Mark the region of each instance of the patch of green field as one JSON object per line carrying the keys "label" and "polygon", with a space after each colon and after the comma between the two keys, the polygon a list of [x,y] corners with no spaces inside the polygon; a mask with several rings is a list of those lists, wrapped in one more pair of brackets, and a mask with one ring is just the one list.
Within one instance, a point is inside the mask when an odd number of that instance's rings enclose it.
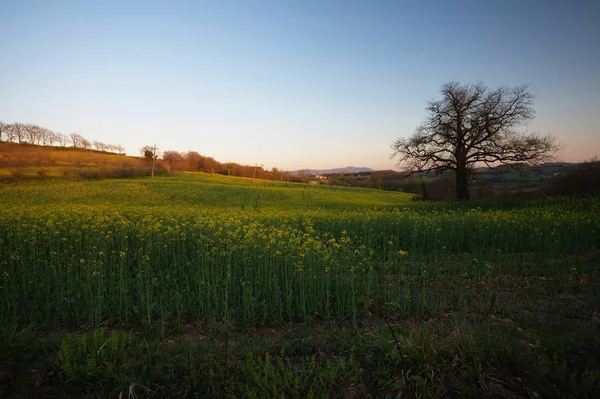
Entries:
{"label": "patch of green field", "polygon": [[[6,184],[0,186],[0,324],[13,327],[3,330],[2,340],[18,354],[22,331],[87,331],[95,326],[137,332],[132,343],[101,337],[87,343],[79,334],[60,343],[50,340],[58,369],[68,383],[97,384],[115,394],[131,381],[163,381],[149,389],[156,394],[190,394],[197,386],[191,381],[182,392],[173,387],[211,370],[222,372],[209,388],[217,396],[265,396],[254,389],[262,383],[278,395],[302,395],[289,370],[322,370],[324,374],[306,374],[307,381],[329,393],[353,387],[362,395],[485,395],[534,387],[554,396],[579,390],[588,396],[598,388],[600,364],[598,339],[593,335],[600,292],[600,200],[565,198],[497,204],[419,203],[406,194],[362,189],[283,183],[197,173],[180,173],[154,178],[87,181],[53,179]],[[183,340],[196,326],[212,337],[216,358],[201,358],[186,365],[185,351],[158,342],[153,350],[141,340]],[[294,336],[250,348],[242,343],[249,331],[269,331],[299,323],[325,338],[303,341]],[[589,347],[593,357],[584,361],[570,355],[573,348]],[[171,377],[159,370],[168,366],[169,353],[178,359]],[[276,363],[277,377],[261,372],[271,364],[265,353]],[[581,336],[582,342],[573,346],[560,337]],[[232,374],[240,384],[227,389]],[[285,348],[291,355],[276,356],[276,351]],[[200,346],[201,337],[186,339]],[[113,351],[101,357],[100,347]],[[229,347],[230,333],[238,343]],[[244,363],[245,350],[254,354]],[[566,367],[574,371],[562,379]],[[336,352],[326,349],[335,341]],[[537,370],[553,377],[545,380]],[[69,363],[68,355],[80,360]],[[304,356],[319,355],[316,361]],[[229,361],[239,365],[230,370]]]}
{"label": "patch of green field", "polygon": [[572,266],[589,270],[589,264],[565,264],[563,258],[598,252],[600,240],[600,207],[595,199],[582,200],[564,199],[513,206],[506,209],[473,207],[460,204],[414,204],[406,194],[348,188],[280,183],[202,174],[186,173],[152,179],[25,182],[0,189],[1,293],[0,311],[21,321],[55,325],[125,321],[146,322],[185,317],[213,320],[232,320],[246,325],[306,320],[317,314],[326,319],[347,319],[357,323],[361,314],[356,302],[359,297],[378,295],[403,303],[418,314],[433,305],[416,286],[445,275],[461,275],[476,279],[499,274],[551,276],[557,273],[569,273]]}
{"label": "patch of green field", "polygon": [[74,205],[140,207],[169,207],[236,208],[240,209],[255,208],[282,209],[301,208],[305,209],[332,208],[369,208],[407,205],[410,201],[413,195],[378,190],[322,186],[268,181],[218,175],[187,172],[157,177],[153,180],[146,178],[138,178],[121,180],[111,179],[96,181],[63,181],[27,182],[11,187],[10,191],[0,192],[0,196],[10,195],[14,204],[25,204],[31,206],[61,203]]}

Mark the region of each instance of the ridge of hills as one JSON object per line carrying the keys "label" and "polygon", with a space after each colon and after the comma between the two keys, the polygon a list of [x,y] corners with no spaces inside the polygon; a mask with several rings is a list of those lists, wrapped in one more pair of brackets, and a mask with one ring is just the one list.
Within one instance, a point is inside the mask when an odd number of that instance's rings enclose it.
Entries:
{"label": "ridge of hills", "polygon": [[290,172],[293,174],[300,174],[302,170],[305,174],[313,175],[337,174],[341,173],[343,174],[350,173],[355,173],[372,172],[376,170],[366,167],[362,167],[346,166],[346,167],[327,169],[307,169],[297,170]]}

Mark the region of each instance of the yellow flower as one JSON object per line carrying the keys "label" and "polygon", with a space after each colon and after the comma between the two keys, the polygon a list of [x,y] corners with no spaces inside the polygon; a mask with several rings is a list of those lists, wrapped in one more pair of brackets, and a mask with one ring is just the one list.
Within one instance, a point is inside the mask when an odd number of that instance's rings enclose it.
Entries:
{"label": "yellow flower", "polygon": [[399,250],[398,253],[400,256],[404,256],[408,255],[407,251],[401,250]]}

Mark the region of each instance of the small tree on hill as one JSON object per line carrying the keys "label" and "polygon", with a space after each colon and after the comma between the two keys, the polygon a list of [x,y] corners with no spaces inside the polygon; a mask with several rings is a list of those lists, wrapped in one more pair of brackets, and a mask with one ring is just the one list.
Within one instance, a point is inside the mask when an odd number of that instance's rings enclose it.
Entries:
{"label": "small tree on hill", "polygon": [[155,146],[145,146],[140,149],[140,153],[143,157],[146,162],[151,163],[155,160],[158,156],[155,149]]}
{"label": "small tree on hill", "polygon": [[55,135],[57,141],[61,147],[65,147],[68,145],[70,138],[68,134],[64,134],[59,132],[56,132]]}
{"label": "small tree on hill", "polygon": [[481,83],[472,85],[449,82],[441,87],[442,100],[430,101],[426,108],[428,116],[411,137],[397,139],[392,145],[392,157],[397,157],[400,166],[407,168],[409,173],[433,171],[440,173],[447,170],[455,171],[456,178],[456,199],[469,200],[468,177],[469,170],[476,164],[484,164],[488,166],[494,163],[536,163],[550,159],[560,147],[552,136],[546,135],[518,133],[515,129],[532,119],[534,115],[533,98],[526,85],[518,86],[513,88],[503,87],[491,90]]}
{"label": "small tree on hill", "polygon": [[75,148],[79,148],[83,147],[83,142],[87,140],[81,135],[77,133],[72,133],[68,135],[70,136],[69,137],[73,147]]}
{"label": "small tree on hill", "polygon": [[21,123],[14,123],[10,125],[9,126],[9,127],[12,139],[16,139],[17,143],[21,144],[22,143],[26,141],[26,132],[25,125]]}

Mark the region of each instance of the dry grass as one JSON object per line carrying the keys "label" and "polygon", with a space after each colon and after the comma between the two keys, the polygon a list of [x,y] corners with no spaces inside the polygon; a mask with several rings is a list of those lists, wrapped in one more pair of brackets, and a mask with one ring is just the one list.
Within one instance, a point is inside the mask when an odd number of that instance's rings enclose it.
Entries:
{"label": "dry grass", "polygon": [[61,177],[69,178],[74,177],[92,178],[109,177],[124,177],[145,174],[149,169],[149,165],[141,158],[106,152],[65,147],[49,147],[26,144],[7,143],[0,143],[0,180],[13,180]]}

